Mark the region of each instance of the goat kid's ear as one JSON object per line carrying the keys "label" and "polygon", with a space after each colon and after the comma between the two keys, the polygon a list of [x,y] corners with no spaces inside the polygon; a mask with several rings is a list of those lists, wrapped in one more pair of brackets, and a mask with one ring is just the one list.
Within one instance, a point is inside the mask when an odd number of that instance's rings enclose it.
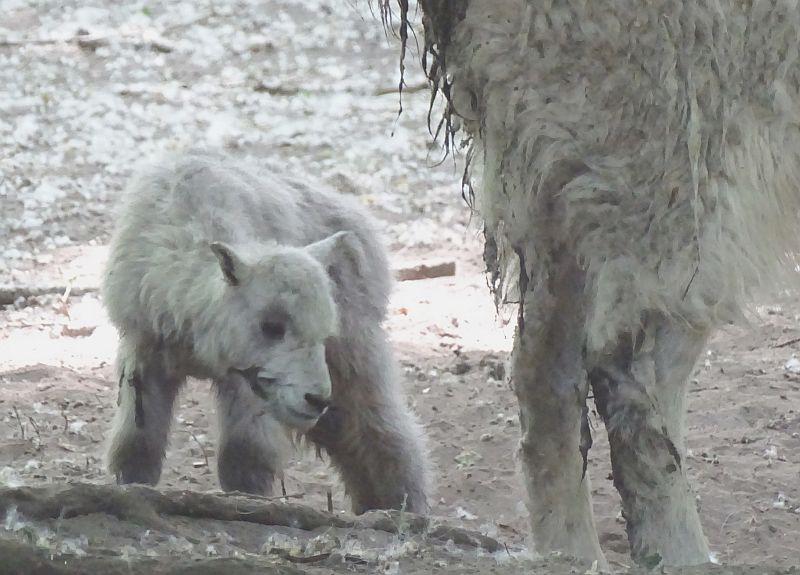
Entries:
{"label": "goat kid's ear", "polygon": [[216,256],[225,280],[230,286],[239,286],[244,275],[245,265],[241,259],[229,245],[221,242],[211,242],[210,247],[212,251]]}
{"label": "goat kid's ear", "polygon": [[336,262],[342,260],[341,255],[347,255],[354,249],[355,235],[352,231],[339,231],[324,239],[305,246],[305,249],[327,269]]}

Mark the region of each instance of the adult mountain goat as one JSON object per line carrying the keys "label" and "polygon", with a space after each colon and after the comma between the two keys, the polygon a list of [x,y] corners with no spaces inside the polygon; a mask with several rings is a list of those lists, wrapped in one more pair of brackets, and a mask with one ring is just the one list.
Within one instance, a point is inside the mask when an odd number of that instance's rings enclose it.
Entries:
{"label": "adult mountain goat", "polygon": [[[538,552],[560,551],[605,563],[594,524],[586,462],[591,440],[586,401],[590,389],[608,432],[615,485],[620,493],[633,557],[640,563],[694,564],[709,561],[709,552],[686,473],[684,444],[686,381],[713,328],[742,318],[746,299],[794,265],[800,178],[800,11],[797,0],[746,1],[736,0],[420,0],[425,31],[424,62],[428,76],[448,104],[443,122],[449,142],[462,127],[472,140],[471,156],[479,209],[485,221],[487,263],[498,292],[521,302],[513,356],[513,380],[520,407],[521,446],[534,543]],[[408,0],[399,0],[401,40],[408,39]],[[393,0],[383,0],[385,18]]]}
{"label": "adult mountain goat", "polygon": [[168,159],[142,172],[128,189],[112,242],[104,289],[105,304],[121,335],[118,358],[120,390],[109,452],[109,467],[120,483],[158,483],[175,400],[187,376],[214,380],[221,434],[217,470],[222,489],[269,494],[275,474],[280,472],[289,442],[287,431],[299,431],[327,450],[343,478],[356,513],[375,508],[405,508],[419,512],[427,512],[427,469],[420,429],[404,403],[383,325],[390,285],[387,259],[368,215],[351,200],[274,171],[256,169],[214,154],[193,153]]}

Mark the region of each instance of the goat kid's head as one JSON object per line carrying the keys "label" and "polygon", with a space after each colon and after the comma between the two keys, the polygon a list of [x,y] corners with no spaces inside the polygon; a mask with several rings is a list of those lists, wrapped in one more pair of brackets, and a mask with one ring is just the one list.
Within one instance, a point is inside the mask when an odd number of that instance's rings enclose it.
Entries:
{"label": "goat kid's head", "polygon": [[324,239],[301,248],[280,245],[246,244],[233,246],[217,242],[211,244],[226,285],[219,314],[212,322],[217,329],[212,337],[216,348],[211,354],[219,364],[212,369],[224,379],[234,377],[244,378],[254,393],[281,422],[297,431],[308,431],[329,406],[331,391],[331,382],[325,358],[325,340],[338,332],[337,310],[328,272],[351,246],[354,237],[351,232],[339,232]]}

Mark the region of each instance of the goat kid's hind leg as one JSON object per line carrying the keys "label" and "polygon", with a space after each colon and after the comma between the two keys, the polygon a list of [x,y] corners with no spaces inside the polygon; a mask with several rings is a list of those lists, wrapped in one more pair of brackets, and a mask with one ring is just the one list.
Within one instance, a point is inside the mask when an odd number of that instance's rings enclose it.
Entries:
{"label": "goat kid's hind leg", "polygon": [[327,451],[342,478],[356,515],[371,509],[402,509],[423,514],[429,512],[429,484],[427,455],[421,427],[405,404],[389,344],[380,326],[365,326],[342,331],[350,335],[328,341],[327,356],[332,382],[332,405],[308,435],[309,439]]}
{"label": "goat kid's hind leg", "polygon": [[215,381],[220,437],[218,459],[218,475],[221,488],[225,491],[236,491],[261,495],[271,495],[276,474],[281,474],[286,455],[291,449],[291,442],[284,427],[270,414],[263,399],[256,396],[244,378],[237,375],[232,375],[223,380]]}
{"label": "goat kid's hind leg", "polygon": [[120,343],[118,364],[119,378],[119,388],[117,404],[107,456],[109,470],[120,484],[138,483],[156,485],[159,481],[170,429],[175,398],[186,378],[171,372],[162,350],[157,346],[135,346],[123,339]]}
{"label": "goat kid's hind leg", "polygon": [[684,458],[686,389],[688,377],[707,340],[707,330],[696,330],[656,313],[646,315],[639,337],[627,336],[610,355],[602,356],[594,366],[590,376],[597,407],[606,424],[610,444],[614,483],[620,493],[633,559],[641,564],[693,565],[709,562],[709,549],[701,528],[694,495],[688,483]]}
{"label": "goat kid's hind leg", "polygon": [[607,564],[600,547],[594,520],[586,462],[591,441],[587,417],[586,402],[588,387],[583,355],[584,341],[583,274],[573,262],[566,262],[554,266],[549,277],[535,286],[520,282],[523,300],[512,358],[512,377],[519,404],[521,431],[520,453],[527,492],[534,549],[543,554],[558,552],[593,561],[605,569]]}

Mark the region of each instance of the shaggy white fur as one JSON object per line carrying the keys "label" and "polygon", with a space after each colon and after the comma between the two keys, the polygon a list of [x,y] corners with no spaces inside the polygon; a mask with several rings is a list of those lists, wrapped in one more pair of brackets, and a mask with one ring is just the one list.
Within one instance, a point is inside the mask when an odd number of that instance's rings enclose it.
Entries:
{"label": "shaggy white fur", "polygon": [[586,400],[590,385],[609,432],[615,484],[620,492],[633,556],[639,563],[695,564],[710,559],[683,462],[686,380],[711,330],[719,324],[743,319],[746,301],[760,287],[772,288],[794,268],[800,201],[800,12],[797,1],[681,0],[422,0],[429,76],[448,99],[450,112],[473,138],[479,209],[485,220],[490,268],[521,303],[512,367],[523,433],[521,445],[535,545],[540,552],[561,551],[604,562],[593,520],[585,460],[591,441],[586,418]]}
{"label": "shaggy white fur", "polygon": [[420,428],[404,403],[383,324],[391,281],[386,256],[368,215],[354,202],[314,185],[265,169],[260,170],[211,153],[197,152],[172,158],[144,170],[128,188],[112,242],[104,289],[105,304],[121,335],[119,354],[120,394],[109,453],[109,466],[120,482],[158,483],[175,399],[187,376],[212,379],[216,387],[221,434],[218,465],[220,482],[225,489],[268,494],[288,452],[289,430],[299,431],[329,451],[346,484],[355,511],[401,507],[420,512],[427,511],[427,466]]}

